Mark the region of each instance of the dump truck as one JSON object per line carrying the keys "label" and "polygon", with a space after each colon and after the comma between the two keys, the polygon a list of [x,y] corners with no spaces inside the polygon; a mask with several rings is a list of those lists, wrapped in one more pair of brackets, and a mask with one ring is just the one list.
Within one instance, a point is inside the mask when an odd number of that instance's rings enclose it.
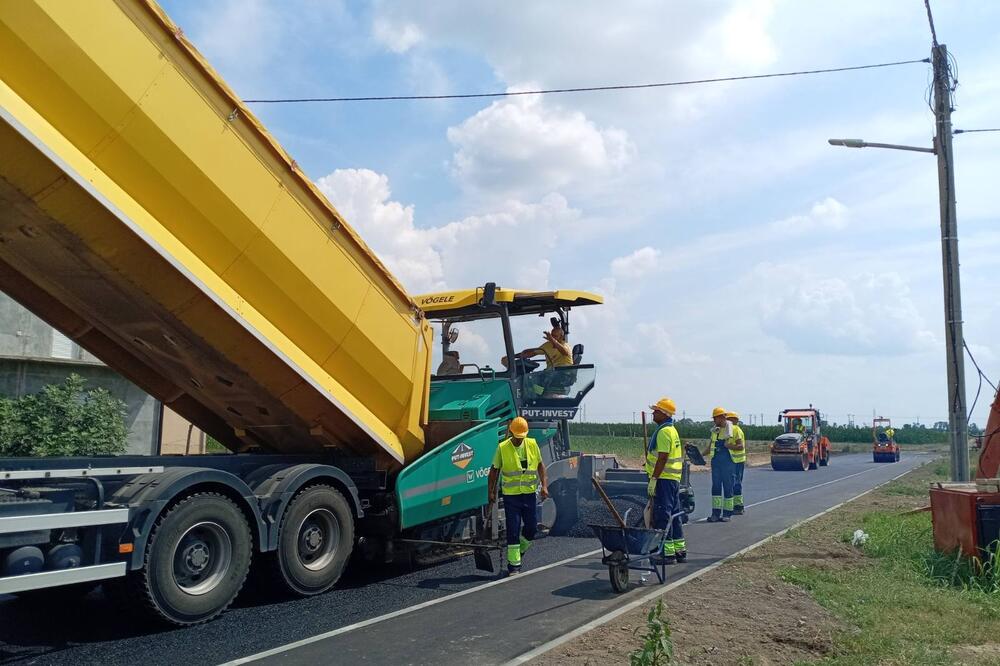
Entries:
{"label": "dump truck", "polygon": [[894,438],[894,435],[890,435],[891,425],[891,420],[883,417],[878,417],[873,419],[872,428],[872,440],[873,462],[877,463],[882,462],[898,462],[900,459],[900,448]]}
{"label": "dump truck", "polygon": [[[525,401],[526,368],[484,369],[461,379],[432,378],[433,329],[427,315],[443,297],[412,298],[153,0],[116,0],[99,3],[26,0],[0,3],[0,282],[4,291],[229,449],[226,455],[0,459],[0,594],[77,594],[101,583],[109,594],[178,626],[205,622],[227,609],[242,588],[251,568],[295,595],[317,595],[335,586],[352,554],[377,564],[401,557],[431,557],[463,547],[481,554],[501,544],[502,523],[486,496],[490,460],[511,418],[523,412],[550,450],[549,465],[565,468],[554,484],[614,470],[616,461],[571,453],[565,419],[593,383],[593,366],[573,365],[574,378]],[[599,305],[600,296],[583,292],[520,292],[485,283],[461,300],[464,315],[501,317],[519,304],[538,301],[565,313],[576,304]],[[511,359],[516,351],[505,323],[503,349]]]}
{"label": "dump truck", "polygon": [[821,434],[821,417],[819,411],[810,404],[808,408],[800,409],[787,409],[779,414],[778,421],[783,427],[784,432],[775,439],[770,446],[771,462],[772,469],[799,471],[814,470],[821,466],[829,466],[830,456],[830,441]]}

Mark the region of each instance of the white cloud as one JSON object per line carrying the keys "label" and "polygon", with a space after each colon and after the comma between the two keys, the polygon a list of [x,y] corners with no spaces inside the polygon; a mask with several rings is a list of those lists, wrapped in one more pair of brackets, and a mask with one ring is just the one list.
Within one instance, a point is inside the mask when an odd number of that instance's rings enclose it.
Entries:
{"label": "white cloud", "polygon": [[469,216],[440,226],[416,227],[414,208],[392,200],[388,177],[366,169],[341,169],[319,179],[317,184],[350,224],[413,294],[443,289],[469,287],[492,281],[502,285],[526,288],[547,288],[551,264],[548,255],[579,219],[579,211],[571,208],[562,196],[551,194],[532,204],[509,199],[499,206],[499,211]]}
{"label": "white cloud", "polygon": [[452,173],[463,187],[482,192],[535,196],[620,172],[632,159],[636,150],[625,131],[614,128],[599,128],[582,113],[547,104],[538,96],[526,96],[495,102],[458,125],[448,129],[447,135],[455,150],[452,162]]}
{"label": "white cloud", "polygon": [[822,230],[836,231],[844,229],[848,224],[848,208],[832,197],[827,198],[813,205],[808,215],[795,215],[772,223],[772,229],[782,233],[807,233]]}
{"label": "white cloud", "polygon": [[365,169],[339,169],[317,181],[318,188],[330,199],[345,218],[407,287],[419,291],[430,291],[443,286],[444,273],[439,252],[433,246],[429,232],[414,227],[414,208],[390,200],[391,193],[387,176]]}
{"label": "white cloud", "polygon": [[629,255],[613,259],[610,266],[612,276],[618,279],[637,279],[657,270],[660,266],[661,250],[646,246],[635,251]]}
{"label": "white cloud", "polygon": [[386,47],[391,51],[398,54],[405,53],[424,39],[424,34],[414,23],[406,22],[401,23],[389,21],[382,18],[376,18],[373,24],[373,35],[376,41]]}
{"label": "white cloud", "polygon": [[853,355],[896,355],[927,350],[935,344],[935,337],[927,328],[912,298],[907,283],[898,273],[890,272],[860,274],[852,277],[819,275],[796,264],[760,264],[752,273],[753,292],[758,298],[757,308],[760,325],[765,333],[782,341],[791,351],[812,354]]}

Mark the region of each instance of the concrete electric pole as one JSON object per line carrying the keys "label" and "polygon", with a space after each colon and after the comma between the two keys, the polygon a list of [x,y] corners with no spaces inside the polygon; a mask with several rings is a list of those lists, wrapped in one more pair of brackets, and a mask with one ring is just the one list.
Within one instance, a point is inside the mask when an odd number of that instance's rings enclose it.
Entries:
{"label": "concrete electric pole", "polygon": [[955,187],[951,115],[951,79],[946,45],[934,45],[932,54],[934,102],[936,125],[935,149],[937,154],[943,273],[946,346],[952,479],[957,482],[967,482],[970,478],[968,442],[968,418],[966,402],[963,347],[964,343],[960,285]]}
{"label": "concrete electric pole", "polygon": [[859,139],[829,139],[831,145],[855,148],[874,147],[936,154],[938,166],[939,197],[943,276],[949,427],[951,455],[952,480],[956,482],[968,482],[970,478],[968,440],[968,419],[966,400],[964,366],[964,343],[960,288],[954,165],[952,145],[953,131],[951,123],[952,79],[946,46],[937,42],[935,36],[931,60],[933,71],[933,107],[936,131],[933,148],[867,142]]}

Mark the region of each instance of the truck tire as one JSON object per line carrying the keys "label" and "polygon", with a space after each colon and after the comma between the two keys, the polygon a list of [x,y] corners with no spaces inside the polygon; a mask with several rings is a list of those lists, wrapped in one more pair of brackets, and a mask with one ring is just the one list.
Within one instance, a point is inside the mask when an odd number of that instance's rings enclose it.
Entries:
{"label": "truck tire", "polygon": [[277,550],[271,560],[272,570],[290,591],[299,596],[311,596],[327,591],[337,583],[351,555],[354,541],[354,522],[351,508],[342,494],[330,485],[315,485],[300,491],[285,511],[280,524]]}
{"label": "truck tire", "polygon": [[217,493],[204,492],[189,496],[166,511],[154,525],[146,549],[143,569],[128,576],[125,582],[127,587],[114,596],[121,598],[124,591],[134,600],[141,600],[148,612],[174,625],[187,626],[205,622],[219,615],[232,603],[246,580],[252,557],[252,539],[246,517],[233,501]]}

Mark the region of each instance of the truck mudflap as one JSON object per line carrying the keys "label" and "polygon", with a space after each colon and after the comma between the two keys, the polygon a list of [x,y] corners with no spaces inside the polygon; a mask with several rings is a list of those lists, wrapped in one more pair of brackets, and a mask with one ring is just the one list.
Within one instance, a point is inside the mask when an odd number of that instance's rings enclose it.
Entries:
{"label": "truck mudflap", "polygon": [[474,510],[488,504],[488,474],[503,428],[500,418],[485,422],[445,442],[422,456],[403,470],[396,479],[396,495],[400,517],[400,528],[404,529]]}

